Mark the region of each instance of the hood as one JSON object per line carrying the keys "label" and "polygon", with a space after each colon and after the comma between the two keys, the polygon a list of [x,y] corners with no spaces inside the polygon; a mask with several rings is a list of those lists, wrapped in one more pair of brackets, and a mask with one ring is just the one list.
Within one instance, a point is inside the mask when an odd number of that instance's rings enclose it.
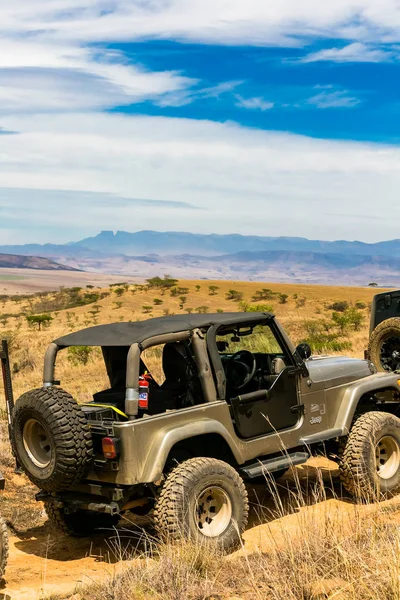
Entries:
{"label": "hood", "polygon": [[309,359],[306,363],[312,381],[316,383],[323,383],[326,389],[346,384],[371,375],[377,371],[370,361],[360,359],[341,356],[317,356]]}

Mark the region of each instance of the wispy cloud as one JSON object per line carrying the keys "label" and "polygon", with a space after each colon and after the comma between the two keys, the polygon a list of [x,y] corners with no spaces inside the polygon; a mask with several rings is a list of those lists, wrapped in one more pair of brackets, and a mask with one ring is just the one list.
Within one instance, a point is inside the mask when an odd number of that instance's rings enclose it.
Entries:
{"label": "wispy cloud", "polygon": [[230,93],[245,82],[233,80],[235,81],[220,82],[222,83],[209,87],[193,87],[164,94],[154,101],[159,106],[172,106],[177,107],[190,104],[198,100],[211,98],[218,99],[225,94]]}
{"label": "wispy cloud", "polygon": [[299,61],[305,63],[323,61],[327,61],[340,63],[349,62],[368,62],[372,63],[389,62],[397,58],[399,53],[390,48],[379,48],[359,42],[355,42],[340,48],[335,47],[318,51],[307,55]]}
{"label": "wispy cloud", "polygon": [[274,106],[274,102],[268,101],[261,97],[255,97],[245,98],[239,95],[236,95],[236,107],[248,109],[264,111],[272,109]]}
{"label": "wispy cloud", "polygon": [[[236,231],[265,235],[297,235],[312,236],[318,229],[322,238],[359,237],[359,223],[343,220],[333,228],[326,216],[327,209],[333,205],[337,213],[346,213],[347,207],[362,203],[365,214],[374,214],[376,207],[376,189],[384,197],[390,216],[385,224],[385,237],[395,237],[399,216],[397,190],[400,185],[400,150],[396,147],[373,144],[323,140],[283,133],[266,132],[233,124],[208,121],[93,113],[44,115],[4,117],[4,127],[21,132],[9,137],[2,150],[2,168],[0,172],[0,205],[8,207],[15,224],[7,234],[0,232],[1,242],[65,241],[103,229],[140,229],[147,223],[151,229],[205,231],[217,229],[218,234]],[[190,203],[204,210],[164,204],[138,204],[135,198]],[[372,223],[363,229],[363,238],[373,240],[382,235]],[[20,232],[15,219],[27,220],[24,207],[30,207],[30,229]],[[10,187],[20,187],[22,180],[26,189],[35,189],[35,194],[22,191],[11,197]],[[313,215],[312,220],[304,221],[305,206],[311,206]],[[37,233],[37,228],[47,226],[47,234]],[[54,189],[65,190],[55,197]],[[2,213],[0,228],[5,226]]]}
{"label": "wispy cloud", "polygon": [[[349,94],[348,90],[334,90],[329,86],[325,86],[328,88],[307,99],[307,103],[320,109],[339,108],[353,108],[361,103],[360,99]],[[321,89],[321,87],[317,85],[317,89]]]}

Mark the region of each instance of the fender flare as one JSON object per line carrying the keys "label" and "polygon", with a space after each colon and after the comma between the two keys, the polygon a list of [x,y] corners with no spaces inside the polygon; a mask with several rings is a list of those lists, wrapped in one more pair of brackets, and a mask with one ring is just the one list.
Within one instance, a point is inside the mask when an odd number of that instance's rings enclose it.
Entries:
{"label": "fender flare", "polygon": [[158,481],[162,476],[166,461],[171,450],[176,443],[192,437],[210,434],[217,434],[226,442],[238,464],[243,463],[243,459],[240,453],[237,445],[229,432],[219,421],[211,419],[202,419],[202,420],[191,423],[160,430],[152,444],[144,465],[140,478],[141,481],[148,483]]}
{"label": "fender flare", "polygon": [[356,410],[361,397],[368,393],[390,389],[400,394],[400,375],[391,375],[383,373],[378,373],[367,377],[361,381],[348,387],[343,396],[334,427],[342,430],[342,435],[348,435]]}

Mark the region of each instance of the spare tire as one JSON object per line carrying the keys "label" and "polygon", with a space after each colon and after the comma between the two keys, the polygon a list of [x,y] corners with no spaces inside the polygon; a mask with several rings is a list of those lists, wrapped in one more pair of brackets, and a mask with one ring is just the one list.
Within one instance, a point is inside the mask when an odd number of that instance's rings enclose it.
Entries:
{"label": "spare tire", "polygon": [[72,485],[82,480],[92,464],[93,454],[92,436],[88,424],[81,408],[69,393],[60,388],[52,387],[35,389],[24,394],[17,400],[13,413],[13,445],[20,464],[26,474],[33,483],[42,490],[50,492],[66,490]]}
{"label": "spare tire", "polygon": [[400,317],[394,317],[381,322],[373,331],[370,337],[368,349],[368,354],[370,359],[375,365],[378,371],[387,372],[392,372],[400,370]]}

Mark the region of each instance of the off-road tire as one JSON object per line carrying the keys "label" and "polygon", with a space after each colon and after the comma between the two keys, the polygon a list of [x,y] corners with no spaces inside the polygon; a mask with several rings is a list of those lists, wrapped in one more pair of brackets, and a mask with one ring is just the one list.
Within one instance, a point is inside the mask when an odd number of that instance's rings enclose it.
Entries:
{"label": "off-road tire", "polygon": [[392,317],[394,318],[387,319],[382,322],[375,328],[371,334],[367,351],[370,359],[374,364],[379,372],[388,372],[388,370],[384,369],[381,360],[381,350],[383,342],[390,337],[399,337],[399,347],[400,345],[400,317]]}
{"label": "off-road tire", "polygon": [[[204,545],[208,545],[224,551],[228,551],[240,543],[240,538],[247,524],[249,507],[247,492],[242,479],[234,468],[223,461],[211,458],[191,458],[182,463],[170,472],[163,484],[155,506],[154,516],[155,526],[160,537],[166,541],[173,541],[185,539]],[[211,537],[203,534],[199,527],[196,509],[204,491],[212,488],[219,490],[228,498],[231,511],[226,528],[217,535]]]}
{"label": "off-road tire", "polygon": [[[13,413],[13,445],[20,464],[27,476],[36,486],[45,491],[63,491],[82,480],[91,466],[93,458],[93,446],[91,433],[87,421],[81,408],[69,393],[60,388],[52,387],[35,389],[24,394],[17,400]],[[24,427],[28,427],[27,422],[37,423],[45,435],[48,451],[48,464],[43,463],[35,464],[27,451],[27,446],[24,440]]]}
{"label": "off-road tire", "polygon": [[400,488],[400,451],[395,454],[393,462],[393,474],[388,478],[384,478],[378,474],[376,450],[381,440],[387,439],[392,440],[394,445],[400,449],[400,419],[389,413],[372,411],[362,415],[354,422],[340,456],[339,466],[341,480],[345,489],[354,497],[360,500],[370,500],[377,499],[382,496],[389,496],[397,492]]}
{"label": "off-road tire", "polygon": [[8,559],[9,549],[8,538],[8,534],[6,524],[4,520],[0,516],[0,579],[3,577],[7,563]]}
{"label": "off-road tire", "polygon": [[103,513],[98,513],[93,511],[79,510],[67,514],[64,509],[56,506],[53,502],[49,501],[44,503],[45,510],[52,526],[59,531],[73,537],[86,537],[91,535],[97,531],[113,529],[118,523],[119,519],[119,515],[111,515]]}

